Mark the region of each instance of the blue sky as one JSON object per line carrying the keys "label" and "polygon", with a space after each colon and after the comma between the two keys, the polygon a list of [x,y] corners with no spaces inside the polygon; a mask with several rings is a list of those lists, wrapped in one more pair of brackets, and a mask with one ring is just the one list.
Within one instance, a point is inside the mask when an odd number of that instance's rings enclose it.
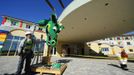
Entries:
{"label": "blue sky", "polygon": [[[4,15],[5,15],[21,19],[31,21],[37,23],[39,20],[44,19],[48,19],[52,12],[52,11],[49,6],[45,3],[45,0],[0,0],[0,23],[1,23],[2,18],[1,16]],[[50,1],[55,8],[56,10],[57,15],[59,16],[63,10],[58,1],[59,0],[50,0]],[[62,0],[65,6],[66,6],[73,0]]]}
{"label": "blue sky", "polygon": [[[1,16],[4,15],[5,15],[17,18],[24,20],[31,21],[36,23],[40,20],[44,19],[48,19],[52,12],[52,11],[48,5],[46,4],[44,0],[0,0],[0,24],[1,24],[2,18]],[[50,0],[50,1],[55,8],[56,10],[57,15],[59,16],[63,10],[58,1],[59,0]],[[73,0],[62,0],[64,5],[65,5],[65,7]],[[129,32],[131,33],[127,33],[130,34],[134,34],[134,32]]]}

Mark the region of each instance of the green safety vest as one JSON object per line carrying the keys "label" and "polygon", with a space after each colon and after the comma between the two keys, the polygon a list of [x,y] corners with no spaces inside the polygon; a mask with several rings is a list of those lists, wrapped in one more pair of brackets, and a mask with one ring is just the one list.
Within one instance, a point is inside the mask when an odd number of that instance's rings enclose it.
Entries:
{"label": "green safety vest", "polygon": [[24,42],[24,50],[32,50],[33,44],[33,40],[32,39],[29,41],[27,41],[27,38]]}

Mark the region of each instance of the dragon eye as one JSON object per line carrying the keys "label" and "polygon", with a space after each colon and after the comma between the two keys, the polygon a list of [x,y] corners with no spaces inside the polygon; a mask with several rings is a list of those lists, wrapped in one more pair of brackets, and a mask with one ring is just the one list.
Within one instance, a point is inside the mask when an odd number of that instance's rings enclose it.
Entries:
{"label": "dragon eye", "polygon": [[56,26],[54,26],[53,29],[56,30],[57,30]]}

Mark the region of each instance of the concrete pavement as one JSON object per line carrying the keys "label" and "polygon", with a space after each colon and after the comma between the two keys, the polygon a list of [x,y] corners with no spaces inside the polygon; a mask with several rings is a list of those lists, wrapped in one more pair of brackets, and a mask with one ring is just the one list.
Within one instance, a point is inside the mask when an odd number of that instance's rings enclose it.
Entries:
{"label": "concrete pavement", "polygon": [[[68,66],[64,73],[62,74],[65,75],[134,75],[134,64],[133,62],[129,62],[128,64],[128,68],[130,69],[129,71],[125,71],[119,68],[119,62],[117,60],[113,60],[99,59],[93,59],[77,58],[70,58],[72,57],[64,58],[60,58],[54,57],[53,56],[52,61],[61,60],[63,62],[67,63],[68,65]],[[14,56],[16,57],[10,56],[11,57],[7,56],[9,57],[4,56],[0,56],[0,75],[3,75],[5,73],[14,73],[16,70],[17,63],[18,61],[18,57]]]}

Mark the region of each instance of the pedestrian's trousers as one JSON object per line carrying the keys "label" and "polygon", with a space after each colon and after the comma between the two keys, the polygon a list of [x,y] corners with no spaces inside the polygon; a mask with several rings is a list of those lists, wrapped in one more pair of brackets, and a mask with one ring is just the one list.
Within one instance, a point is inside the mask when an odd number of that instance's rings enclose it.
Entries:
{"label": "pedestrian's trousers", "polygon": [[19,61],[17,69],[16,74],[19,74],[17,75],[21,74],[23,68],[24,60],[25,62],[25,67],[24,71],[27,73],[30,73],[31,69],[30,67],[32,55],[32,53],[23,53],[21,56],[20,54]]}

